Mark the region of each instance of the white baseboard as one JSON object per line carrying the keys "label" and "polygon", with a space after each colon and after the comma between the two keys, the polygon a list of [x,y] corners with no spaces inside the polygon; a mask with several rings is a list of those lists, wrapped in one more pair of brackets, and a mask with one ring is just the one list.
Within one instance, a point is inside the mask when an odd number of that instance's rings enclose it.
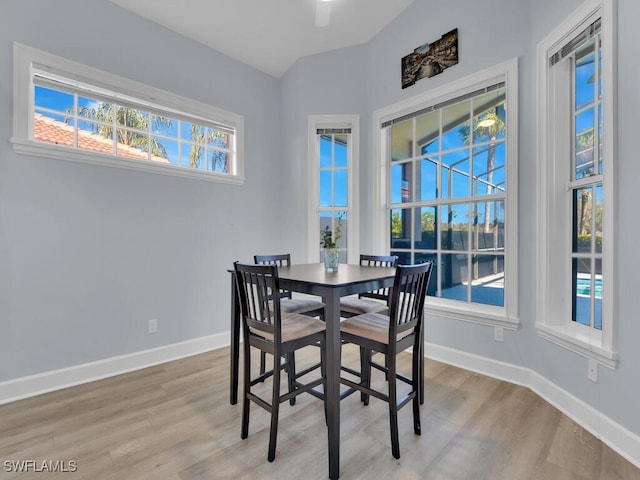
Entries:
{"label": "white baseboard", "polygon": [[194,339],[97,361],[11,380],[0,382],[0,404],[7,403],[29,397],[77,385],[132,371],[227,346],[230,342],[230,336],[229,332],[222,333]]}
{"label": "white baseboard", "polygon": [[425,342],[425,356],[435,360],[526,387],[530,389],[577,423],[637,467],[640,468],[640,437],[622,426],[581,400],[537,373],[525,367],[510,364]]}

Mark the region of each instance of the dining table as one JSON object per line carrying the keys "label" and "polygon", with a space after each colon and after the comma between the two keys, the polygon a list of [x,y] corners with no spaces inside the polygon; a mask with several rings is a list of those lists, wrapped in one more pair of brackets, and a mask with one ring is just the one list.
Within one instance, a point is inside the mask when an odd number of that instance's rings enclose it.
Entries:
{"label": "dining table", "polygon": [[[326,325],[326,388],[325,397],[327,414],[329,478],[333,480],[339,478],[340,462],[340,382],[341,360],[340,315],[340,298],[346,296],[393,286],[396,268],[387,267],[365,266],[350,264],[340,264],[338,270],[329,273],[321,262],[310,264],[294,264],[287,267],[278,267],[280,288],[321,297],[325,305],[324,318]],[[230,404],[236,404],[238,399],[238,383],[240,324],[240,308],[234,276],[232,271],[231,345],[230,390]]]}

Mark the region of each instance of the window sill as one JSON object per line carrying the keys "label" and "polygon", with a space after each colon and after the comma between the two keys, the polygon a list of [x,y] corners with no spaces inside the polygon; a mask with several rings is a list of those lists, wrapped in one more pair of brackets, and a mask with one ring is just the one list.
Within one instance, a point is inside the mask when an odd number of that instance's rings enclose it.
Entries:
{"label": "window sill", "polygon": [[425,304],[425,312],[432,315],[457,320],[488,326],[499,326],[511,330],[517,330],[520,323],[519,318],[510,316],[501,308],[494,308],[486,306],[474,304],[473,309],[454,306],[449,303],[445,304],[442,300],[431,297],[427,297]]}
{"label": "window sill", "polygon": [[205,181],[239,185],[244,183],[244,177],[236,175],[227,175],[214,172],[177,167],[178,166],[158,164],[149,161],[116,157],[111,155],[71,148],[59,145],[54,145],[18,138],[12,138],[13,149],[16,153],[96,165],[112,167],[179,177],[196,179]]}
{"label": "window sill", "polygon": [[613,370],[617,369],[618,359],[618,353],[603,348],[591,340],[587,336],[568,326],[552,326],[537,322],[536,326],[539,336],[548,341],[594,361]]}

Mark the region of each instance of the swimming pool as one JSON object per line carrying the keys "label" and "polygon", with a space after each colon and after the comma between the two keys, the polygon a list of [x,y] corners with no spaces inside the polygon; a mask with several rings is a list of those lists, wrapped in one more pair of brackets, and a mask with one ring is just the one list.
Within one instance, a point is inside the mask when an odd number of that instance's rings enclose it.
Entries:
{"label": "swimming pool", "polygon": [[[576,294],[584,296],[591,296],[591,279],[588,277],[578,277],[576,280]],[[602,278],[595,278],[595,298],[602,299]]]}

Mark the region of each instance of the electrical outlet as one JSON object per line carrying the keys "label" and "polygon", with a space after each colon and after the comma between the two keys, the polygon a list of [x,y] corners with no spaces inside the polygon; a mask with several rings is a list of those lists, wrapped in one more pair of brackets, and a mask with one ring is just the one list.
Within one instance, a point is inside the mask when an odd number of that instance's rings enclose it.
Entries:
{"label": "electrical outlet", "polygon": [[503,342],[503,327],[499,326],[494,326],[494,340],[498,342]]}
{"label": "electrical outlet", "polygon": [[155,333],[159,330],[158,329],[157,319],[152,319],[148,321],[148,333]]}
{"label": "electrical outlet", "polygon": [[598,379],[597,380],[598,374],[598,365],[596,361],[592,359],[588,359],[588,377],[592,382],[597,383]]}

